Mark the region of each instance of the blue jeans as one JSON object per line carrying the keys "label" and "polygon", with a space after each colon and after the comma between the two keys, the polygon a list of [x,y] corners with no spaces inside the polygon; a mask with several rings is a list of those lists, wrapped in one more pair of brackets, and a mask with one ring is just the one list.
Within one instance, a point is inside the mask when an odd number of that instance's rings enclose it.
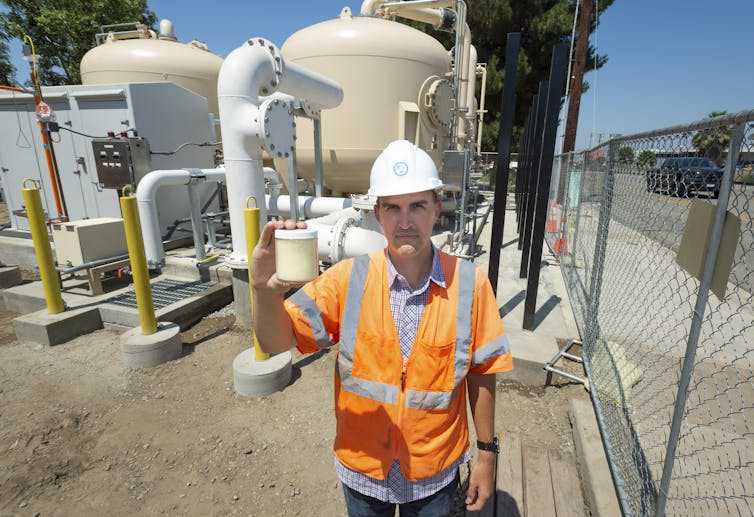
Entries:
{"label": "blue jeans", "polygon": [[[452,509],[452,504],[459,482],[458,474],[453,482],[429,497],[408,503],[398,504],[400,517],[447,517]],[[343,484],[346,505],[349,517],[394,517],[396,503],[384,502],[358,492]]]}

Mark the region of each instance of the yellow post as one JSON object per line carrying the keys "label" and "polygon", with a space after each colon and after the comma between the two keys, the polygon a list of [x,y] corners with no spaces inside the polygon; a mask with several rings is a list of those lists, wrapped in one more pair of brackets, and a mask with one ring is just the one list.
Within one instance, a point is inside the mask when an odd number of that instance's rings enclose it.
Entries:
{"label": "yellow post", "polygon": [[[36,257],[39,268],[49,314],[57,314],[63,312],[65,308],[61,293],[59,279],[54,263],[42,205],[38,186],[34,180],[27,178],[22,182],[22,192],[32,235]],[[27,182],[32,182],[33,188],[27,188]]]}
{"label": "yellow post", "polygon": [[141,327],[143,335],[151,335],[157,331],[157,323],[154,310],[148,271],[142,237],[142,233],[136,199],[130,186],[123,187],[120,204],[123,217],[131,268]]}
{"label": "yellow post", "polygon": [[[251,260],[253,249],[257,245],[260,235],[260,210],[258,207],[256,198],[253,196],[248,196],[246,200],[246,207],[244,211],[247,250],[249,283],[251,284],[252,273],[251,268]],[[258,361],[263,361],[269,358],[269,354],[262,351],[252,324],[252,335],[255,353],[255,359]],[[253,292],[250,287],[252,322],[254,307]],[[254,199],[255,207],[249,208],[248,204],[250,199]]]}

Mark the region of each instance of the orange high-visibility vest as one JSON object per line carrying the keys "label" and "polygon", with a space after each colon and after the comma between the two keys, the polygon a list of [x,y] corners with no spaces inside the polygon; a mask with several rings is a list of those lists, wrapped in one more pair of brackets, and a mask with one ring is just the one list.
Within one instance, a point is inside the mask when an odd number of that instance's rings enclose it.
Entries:
{"label": "orange high-visibility vest", "polygon": [[428,478],[447,468],[463,454],[469,446],[466,401],[466,377],[468,373],[483,374],[506,371],[512,368],[511,356],[491,287],[484,273],[473,264],[438,251],[446,282],[446,289],[431,282],[428,301],[411,351],[404,365],[390,304],[385,250],[340,262],[286,300],[285,306],[291,316],[301,352],[312,352],[337,342],[340,346],[335,373],[335,402],[337,429],[334,448],[336,456],[345,466],[377,479],[385,479],[394,459],[398,459],[404,476],[412,482]]}

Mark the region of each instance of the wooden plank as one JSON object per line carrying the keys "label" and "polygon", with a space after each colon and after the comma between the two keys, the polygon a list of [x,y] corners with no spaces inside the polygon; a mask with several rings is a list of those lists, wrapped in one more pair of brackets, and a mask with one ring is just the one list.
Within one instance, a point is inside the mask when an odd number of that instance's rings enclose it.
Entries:
{"label": "wooden plank", "polygon": [[556,515],[547,449],[526,443],[523,447],[523,465],[524,495],[524,515],[534,517]]}
{"label": "wooden plank", "polygon": [[500,446],[501,450],[498,460],[497,487],[497,517],[518,517],[522,515],[524,498],[523,485],[523,473],[521,445],[521,441],[518,435],[506,434],[502,439]]}
{"label": "wooden plank", "polygon": [[569,451],[562,451],[551,448],[548,452],[555,507],[557,517],[581,517],[586,515],[582,491],[574,454]]}

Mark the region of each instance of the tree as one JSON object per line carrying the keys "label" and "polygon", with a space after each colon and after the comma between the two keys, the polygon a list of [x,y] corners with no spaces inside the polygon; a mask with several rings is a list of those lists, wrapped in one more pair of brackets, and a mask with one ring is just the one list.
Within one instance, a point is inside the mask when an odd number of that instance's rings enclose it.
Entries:
{"label": "tree", "polygon": [[618,151],[618,163],[627,165],[633,163],[635,155],[634,150],[630,147],[621,147]]}
{"label": "tree", "polygon": [[15,69],[10,60],[8,44],[4,40],[5,36],[0,30],[0,84],[5,85],[12,85],[15,81],[14,79]]}
{"label": "tree", "polygon": [[636,160],[637,166],[641,169],[647,169],[655,166],[657,162],[657,158],[654,152],[650,150],[644,150],[640,152]]}
{"label": "tree", "polygon": [[[467,0],[467,22],[472,32],[472,43],[476,48],[479,62],[487,62],[487,78],[485,126],[482,142],[483,151],[496,151],[500,114],[501,97],[504,79],[504,61],[507,32],[521,32],[521,49],[519,54],[516,91],[516,109],[513,147],[516,148],[528,112],[539,87],[540,81],[548,79],[553,47],[557,42],[570,40],[576,1],[572,0]],[[453,47],[455,34],[438,33],[424,24],[412,24],[417,28],[430,33],[448,48]],[[589,45],[587,56],[588,70],[602,67],[607,61],[607,57],[599,54]],[[612,4],[613,0],[602,0],[599,4],[599,16]],[[596,15],[592,22],[591,32],[597,27],[599,19]],[[585,83],[584,92],[589,88]]]}
{"label": "tree", "polygon": [[[717,163],[726,151],[730,143],[731,131],[731,125],[727,126],[720,126],[701,130],[696,133],[692,139],[692,145],[696,148],[699,155],[709,157]],[[707,118],[715,118],[727,114],[727,111],[716,111],[709,114]]]}
{"label": "tree", "polygon": [[80,84],[80,75],[79,64],[83,56],[95,43],[95,35],[99,32],[102,25],[133,22],[139,22],[151,27],[157,22],[155,13],[147,9],[147,0],[0,0],[8,8],[8,12],[0,13],[0,31],[10,37],[22,39],[24,35],[30,36],[34,42],[36,55],[40,56],[37,65],[37,72],[40,83],[48,85],[73,84]]}

